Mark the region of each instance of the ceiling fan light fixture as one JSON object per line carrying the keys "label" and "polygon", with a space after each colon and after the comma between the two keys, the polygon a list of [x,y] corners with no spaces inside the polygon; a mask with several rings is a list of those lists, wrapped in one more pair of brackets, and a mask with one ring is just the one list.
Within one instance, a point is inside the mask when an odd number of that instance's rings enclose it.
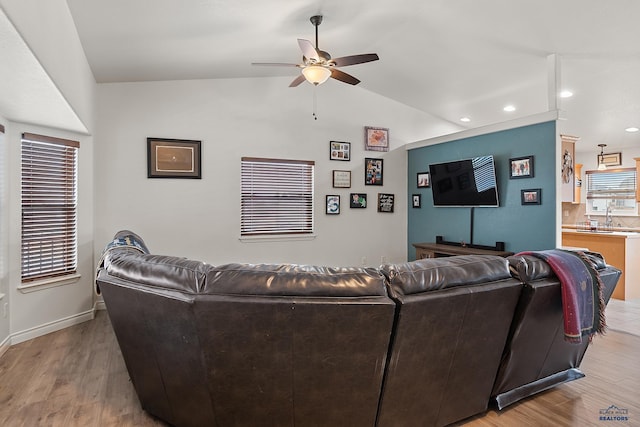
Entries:
{"label": "ceiling fan light fixture", "polygon": [[302,73],[307,81],[317,86],[327,81],[331,75],[331,70],[325,67],[317,65],[308,65],[302,69]]}

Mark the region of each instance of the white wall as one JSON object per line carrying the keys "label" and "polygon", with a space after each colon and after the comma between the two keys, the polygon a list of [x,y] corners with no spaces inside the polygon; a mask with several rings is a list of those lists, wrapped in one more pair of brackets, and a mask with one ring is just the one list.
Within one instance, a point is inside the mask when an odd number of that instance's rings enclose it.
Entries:
{"label": "white wall", "polygon": [[[7,201],[6,193],[7,179],[7,154],[6,156],[7,148],[5,134],[0,131],[0,295],[4,295],[0,299],[0,356],[9,345],[8,339],[10,334],[10,320],[8,315],[4,315],[5,303],[8,309],[9,294],[9,287],[7,271],[8,257],[8,240],[7,236],[9,228]],[[8,121],[0,114],[0,124],[5,126],[5,132]]]}
{"label": "white wall", "polygon": [[[307,84],[293,89],[287,87],[291,77],[283,78],[184,81],[98,85],[96,147],[96,257],[118,229],[129,229],[140,234],[153,252],[189,257],[215,264],[230,262],[283,262],[334,265],[361,265],[364,257],[367,265],[378,266],[383,256],[390,262],[406,261],[407,174],[405,144],[429,136],[431,120],[428,116],[360,88],[331,81],[317,88],[317,121],[313,120],[313,88]],[[313,240],[245,242],[239,241],[240,217],[240,160],[242,156],[314,160],[316,164],[315,230],[317,237]],[[146,137],[202,140],[202,180],[147,179]],[[390,128],[391,151],[387,153],[364,152],[364,125]],[[364,186],[364,157],[382,157],[384,161],[384,186]],[[329,160],[329,140],[352,142],[352,161],[346,162]],[[352,189],[333,189],[331,181],[332,169],[352,170]],[[395,213],[377,213],[375,203],[378,192],[396,194]],[[324,201],[327,194],[340,194],[342,203],[340,215],[325,215]],[[348,208],[349,192],[364,192],[368,194],[369,207],[363,210]]]}
{"label": "white wall", "polygon": [[[44,127],[34,118],[27,118],[20,122],[5,120],[6,132],[0,155],[5,167],[2,171],[3,193],[1,211],[2,232],[0,246],[3,250],[2,258],[3,264],[0,292],[6,292],[5,298],[0,304],[0,315],[5,302],[9,303],[7,319],[0,316],[0,354],[4,342],[16,343],[85,320],[92,315],[93,303],[94,263],[93,220],[94,216],[93,181],[93,137],[63,129]],[[78,271],[82,276],[77,283],[25,293],[17,289],[21,285],[20,272],[20,226],[21,222],[20,193],[20,140],[22,132],[30,132],[80,141],[79,160],[79,171],[78,242],[79,248]],[[0,5],[42,67],[69,104],[58,107],[65,109],[71,108],[80,118],[87,129],[93,131],[95,83],[77,35],[66,1],[62,0],[31,1],[21,0],[0,0]],[[3,60],[11,63],[11,55],[6,55]],[[51,111],[51,115],[57,115],[60,111]]]}
{"label": "white wall", "polygon": [[27,44],[29,48],[54,82],[72,109],[91,133],[93,127],[94,109],[95,81],[85,56],[72,17],[65,0],[0,0],[0,5]]}

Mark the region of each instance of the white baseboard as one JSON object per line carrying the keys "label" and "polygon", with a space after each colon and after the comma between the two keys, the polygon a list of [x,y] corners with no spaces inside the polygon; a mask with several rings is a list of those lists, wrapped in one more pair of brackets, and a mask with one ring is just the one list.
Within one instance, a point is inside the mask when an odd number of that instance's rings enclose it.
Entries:
{"label": "white baseboard", "polygon": [[75,325],[91,320],[95,317],[95,312],[93,308],[90,310],[44,324],[19,332],[15,333],[10,336],[10,345],[14,345],[31,339]]}
{"label": "white baseboard", "polygon": [[11,345],[11,338],[9,335],[5,340],[0,343],[0,357],[8,350]]}
{"label": "white baseboard", "polygon": [[94,310],[106,310],[106,304],[105,306],[104,300],[99,300],[94,302]]}

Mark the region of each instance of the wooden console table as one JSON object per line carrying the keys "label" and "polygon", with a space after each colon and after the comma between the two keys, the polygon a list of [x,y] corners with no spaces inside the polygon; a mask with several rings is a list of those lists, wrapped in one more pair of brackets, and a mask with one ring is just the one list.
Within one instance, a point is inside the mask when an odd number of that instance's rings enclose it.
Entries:
{"label": "wooden console table", "polygon": [[504,257],[513,255],[513,252],[482,249],[452,245],[432,243],[414,243],[413,245],[416,250],[416,259],[433,258],[437,257],[461,255],[496,255]]}

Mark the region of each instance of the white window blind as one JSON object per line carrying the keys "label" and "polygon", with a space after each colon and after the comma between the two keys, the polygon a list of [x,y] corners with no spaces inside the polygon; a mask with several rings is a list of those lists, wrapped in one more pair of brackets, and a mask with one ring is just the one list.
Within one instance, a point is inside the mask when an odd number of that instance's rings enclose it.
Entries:
{"label": "white window blind", "polygon": [[625,168],[609,171],[586,171],[587,185],[587,198],[594,199],[634,199],[636,188],[636,168]]}
{"label": "white window blind", "polygon": [[313,234],[314,167],[314,161],[306,161],[271,159],[242,157],[241,166],[241,235],[294,234]]}
{"label": "white window blind", "polygon": [[619,169],[600,171],[596,170],[590,171],[586,171],[587,203],[587,214],[603,215],[607,213],[614,215],[637,215],[637,204],[635,200],[635,196],[637,183],[636,168],[621,168]]}
{"label": "white window blind", "polygon": [[56,276],[75,273],[77,266],[77,152],[79,148],[79,142],[33,134],[23,133],[21,153],[22,161],[21,197],[22,201],[22,230],[21,261],[22,281],[26,282]]}

